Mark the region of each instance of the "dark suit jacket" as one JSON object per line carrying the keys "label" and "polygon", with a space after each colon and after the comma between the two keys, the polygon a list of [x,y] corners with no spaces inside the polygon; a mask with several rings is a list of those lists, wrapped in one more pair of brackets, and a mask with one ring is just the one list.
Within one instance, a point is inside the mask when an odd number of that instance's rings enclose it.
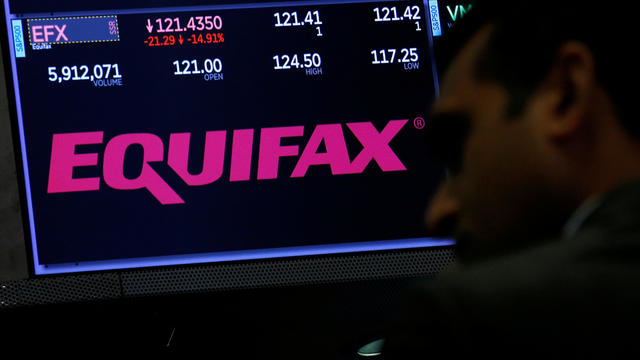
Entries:
{"label": "dark suit jacket", "polygon": [[640,181],[621,186],[604,196],[600,205],[585,221],[575,234],[556,239],[525,251],[496,259],[445,275],[433,282],[418,287],[389,332],[382,352],[385,359],[396,359],[442,358],[454,355],[505,355],[516,358],[534,355],[552,358],[556,355],[585,356],[599,354],[611,359],[621,354],[640,353]]}

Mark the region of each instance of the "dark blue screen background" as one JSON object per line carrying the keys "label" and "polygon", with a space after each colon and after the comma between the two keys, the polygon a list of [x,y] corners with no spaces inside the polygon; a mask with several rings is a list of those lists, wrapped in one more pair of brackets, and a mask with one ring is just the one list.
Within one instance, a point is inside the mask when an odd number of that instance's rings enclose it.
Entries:
{"label": "dark blue screen background", "polygon": [[[405,4],[423,6],[421,2],[393,2],[204,11],[191,15],[220,15],[224,21],[224,44],[156,47],[145,46],[147,18],[179,16],[175,13],[118,15],[120,42],[54,45],[51,50],[27,50],[27,57],[17,60],[39,263],[50,264],[340,243],[424,237],[423,214],[428,201],[444,171],[422,150],[423,131],[414,127],[413,119],[420,116],[428,120],[428,108],[436,95],[425,13],[422,8],[422,32],[412,22],[374,23],[372,8],[392,4],[404,9]],[[99,153],[98,166],[77,168],[73,177],[102,177],[104,145],[116,135],[131,133],[152,133],[163,139],[166,155],[170,133],[191,132],[190,168],[194,174],[201,170],[205,131],[228,130],[224,173],[220,180],[205,186],[188,187],[163,161],[151,165],[184,200],[186,204],[162,206],[147,190],[113,190],[102,179],[99,191],[46,194],[53,134],[104,130],[104,144],[78,147],[77,152]],[[316,124],[342,123],[352,161],[363,148],[344,123],[371,121],[380,132],[389,120],[410,119],[390,144],[408,171],[383,173],[374,160],[362,174],[332,176],[329,166],[311,166],[305,178],[289,178],[299,157],[281,157],[278,180],[256,180],[260,128],[304,125],[304,137],[283,139],[283,145],[299,145],[301,154]],[[100,88],[87,81],[49,82],[47,68],[118,63],[124,86]],[[233,129],[255,129],[251,181],[228,182],[231,135]],[[205,82],[200,76],[174,76],[174,60],[221,58],[225,80]],[[285,29],[274,27],[273,12],[317,10],[321,12],[323,37],[315,37],[315,28]],[[274,54],[321,53],[323,75],[309,76],[302,70],[274,70]],[[372,65],[372,49],[418,48],[420,68],[408,72],[402,64]],[[124,174],[133,178],[140,171],[141,149],[134,146],[126,153]],[[36,2],[11,3],[16,12],[41,11]],[[60,11],[79,2],[55,2]]]}

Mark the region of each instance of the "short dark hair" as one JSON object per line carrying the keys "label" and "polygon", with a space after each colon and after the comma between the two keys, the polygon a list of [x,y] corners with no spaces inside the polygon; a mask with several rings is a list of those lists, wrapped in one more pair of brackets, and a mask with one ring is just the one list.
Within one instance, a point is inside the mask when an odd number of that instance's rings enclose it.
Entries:
{"label": "short dark hair", "polygon": [[561,45],[569,41],[577,41],[586,45],[594,55],[598,80],[609,95],[615,106],[619,120],[624,128],[632,135],[640,139],[640,123],[631,114],[635,93],[632,86],[638,86],[638,56],[631,53],[636,50],[630,46],[623,46],[625,39],[635,40],[637,33],[635,15],[630,9],[616,8],[617,3],[604,5],[574,0],[563,0],[548,2],[524,0],[506,1],[489,1],[475,0],[471,11],[454,30],[449,38],[439,62],[448,63],[476,31],[485,25],[492,24],[493,28],[487,47],[478,60],[476,74],[479,78],[496,80],[507,88],[512,97],[506,115],[513,116],[521,112],[530,96],[540,84],[552,66],[554,58]]}

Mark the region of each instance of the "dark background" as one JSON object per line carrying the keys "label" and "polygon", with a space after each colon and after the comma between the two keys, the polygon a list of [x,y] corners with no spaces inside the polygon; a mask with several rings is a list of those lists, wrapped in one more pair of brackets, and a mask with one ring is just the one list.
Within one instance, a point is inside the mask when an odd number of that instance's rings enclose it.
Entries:
{"label": "dark background", "polygon": [[89,349],[92,355],[101,352],[143,351],[147,354],[161,353],[180,356],[194,352],[212,359],[358,359],[357,351],[362,345],[380,338],[397,308],[402,306],[404,299],[401,295],[416,281],[429,281],[424,278],[350,282],[338,284],[287,287],[274,289],[241,290],[201,294],[166,296],[77,304],[64,304],[21,308],[8,311],[1,310],[0,343],[5,351],[16,350],[23,354],[88,354],[85,349]]}

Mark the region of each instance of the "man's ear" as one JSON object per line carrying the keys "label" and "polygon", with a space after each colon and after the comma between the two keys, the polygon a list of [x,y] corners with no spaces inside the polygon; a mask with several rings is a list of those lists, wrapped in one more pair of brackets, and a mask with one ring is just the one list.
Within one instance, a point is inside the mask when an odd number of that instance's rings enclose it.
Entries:
{"label": "man's ear", "polygon": [[595,68],[595,62],[592,51],[583,43],[573,41],[562,44],[557,52],[550,70],[534,96],[533,111],[537,112],[538,118],[536,125],[544,136],[551,141],[564,141],[576,134],[587,125],[591,111],[593,95],[598,86]]}

